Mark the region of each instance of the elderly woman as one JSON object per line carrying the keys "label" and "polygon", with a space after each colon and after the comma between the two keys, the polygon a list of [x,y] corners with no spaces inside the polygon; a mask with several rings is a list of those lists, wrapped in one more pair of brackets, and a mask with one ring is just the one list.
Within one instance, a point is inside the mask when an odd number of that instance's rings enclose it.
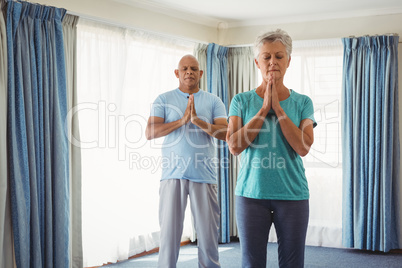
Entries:
{"label": "elderly woman", "polygon": [[285,31],[279,30],[268,32],[258,37],[255,43],[255,63],[260,70],[263,80],[260,86],[253,90],[236,95],[232,100],[229,113],[229,127],[226,139],[232,154],[237,155],[241,154],[241,163],[235,192],[236,196],[236,214],[242,253],[242,267],[266,267],[268,237],[271,225],[274,224],[278,240],[278,257],[280,267],[304,267],[304,248],[309,215],[309,190],[301,157],[307,154],[314,140],[313,129],[316,125],[313,106],[311,99],[288,88],[284,84],[284,77],[291,60],[292,44],[291,38]]}

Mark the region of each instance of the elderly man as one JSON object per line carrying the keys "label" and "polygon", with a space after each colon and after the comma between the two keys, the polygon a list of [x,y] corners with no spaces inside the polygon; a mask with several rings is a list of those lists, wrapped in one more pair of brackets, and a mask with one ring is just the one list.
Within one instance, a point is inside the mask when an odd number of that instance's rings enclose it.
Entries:
{"label": "elderly man", "polygon": [[200,90],[199,81],[203,73],[196,58],[191,55],[186,55],[180,61],[175,73],[179,81],[179,88],[159,95],[153,104],[146,130],[147,140],[165,136],[162,149],[163,163],[160,189],[159,218],[161,231],[158,267],[176,267],[179,251],[186,205],[188,195],[190,199],[190,204],[196,228],[198,243],[199,267],[220,267],[218,249],[219,207],[217,197],[217,182],[216,159],[213,138],[226,140],[227,120],[226,110],[221,100],[215,95]]}

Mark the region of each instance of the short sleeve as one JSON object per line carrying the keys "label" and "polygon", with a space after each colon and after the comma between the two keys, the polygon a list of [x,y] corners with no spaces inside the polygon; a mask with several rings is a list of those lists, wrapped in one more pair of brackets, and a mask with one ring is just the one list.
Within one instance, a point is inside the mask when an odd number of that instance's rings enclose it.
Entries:
{"label": "short sleeve", "polygon": [[229,117],[232,116],[236,116],[241,117],[242,113],[241,112],[241,104],[240,100],[239,95],[235,95],[232,100],[230,105],[229,112]]}
{"label": "short sleeve", "polygon": [[153,116],[164,118],[165,118],[165,101],[164,103],[163,98],[161,95],[157,97],[152,105],[150,114],[151,118]]}
{"label": "short sleeve", "polygon": [[222,101],[217,97],[215,97],[214,105],[213,118],[214,120],[218,118],[225,118],[226,120],[227,116],[226,109]]}
{"label": "short sleeve", "polygon": [[307,119],[311,119],[313,122],[313,127],[315,127],[317,126],[317,122],[315,121],[314,114],[314,109],[312,100],[307,96],[305,97],[304,106],[302,112],[301,120]]}

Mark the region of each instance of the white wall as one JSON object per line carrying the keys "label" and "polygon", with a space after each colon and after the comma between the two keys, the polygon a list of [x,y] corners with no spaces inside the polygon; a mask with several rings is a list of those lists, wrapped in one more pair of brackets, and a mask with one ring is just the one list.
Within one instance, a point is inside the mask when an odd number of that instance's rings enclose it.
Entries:
{"label": "white wall", "polygon": [[242,44],[252,44],[257,36],[263,32],[280,28],[288,32],[293,40],[309,40],[318,39],[339,38],[351,36],[374,35],[379,34],[398,33],[402,38],[402,14],[393,14],[395,15],[376,16],[349,18],[320,21],[303,22],[295,23],[271,25],[254,26],[250,27],[229,28],[226,32],[223,45]]}
{"label": "white wall", "polygon": [[212,42],[216,42],[218,33],[217,28],[193,23],[180,19],[138,8],[118,2],[107,0],[31,0],[33,2],[67,9],[69,13],[87,18],[94,19],[131,28],[141,29],[166,35],[184,38],[188,40],[198,41],[207,43]]}
{"label": "white wall", "polygon": [[208,43],[213,42],[222,45],[229,45],[252,44],[256,36],[265,31],[280,28],[284,29],[292,36],[293,40],[304,40],[334,38],[346,37],[352,35],[356,36],[393,33],[396,33],[402,36],[402,14],[335,19],[320,21],[303,22],[284,24],[229,28],[228,29],[222,28],[218,30],[218,25],[212,27],[198,24],[121,3],[122,2],[107,0],[33,0],[33,2],[65,8],[71,13],[78,15],[132,28],[137,28],[202,42]]}

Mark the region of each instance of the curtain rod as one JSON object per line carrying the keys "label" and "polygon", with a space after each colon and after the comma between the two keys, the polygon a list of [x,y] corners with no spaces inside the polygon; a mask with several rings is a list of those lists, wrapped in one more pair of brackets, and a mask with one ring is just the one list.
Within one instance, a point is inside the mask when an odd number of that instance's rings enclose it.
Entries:
{"label": "curtain rod", "polygon": [[[382,35],[391,36],[398,36],[399,38],[399,34],[395,33],[387,33]],[[371,35],[366,35],[357,37],[352,35],[353,36],[345,37],[346,38],[352,38],[367,37]],[[398,44],[401,44],[402,42],[402,40],[400,40],[399,39]],[[378,34],[376,35],[372,35],[375,36],[379,36]]]}
{"label": "curtain rod", "polygon": [[73,15],[83,19],[88,20],[95,22],[106,24],[110,26],[113,26],[121,28],[139,31],[143,31],[149,33],[162,37],[175,39],[180,40],[187,42],[194,43],[208,44],[209,43],[203,41],[187,38],[181,36],[177,36],[163,33],[146,29],[143,28],[130,26],[115,22],[114,22],[97,17],[90,16],[68,10],[67,9],[67,14]]}
{"label": "curtain rod", "polygon": [[[295,47],[302,43],[309,42],[326,41],[326,42],[331,41],[337,41],[341,42],[341,38],[328,38],[324,39],[307,39],[299,40],[301,39],[293,40],[292,41],[292,45]],[[232,45],[226,45],[225,47],[233,48],[242,47],[252,47],[255,45],[252,43],[248,44]]]}
{"label": "curtain rod", "polygon": [[353,38],[368,37],[383,36],[398,36],[399,38],[399,34],[397,33],[387,33],[383,34],[379,34],[371,35],[367,35],[357,36],[351,35],[347,37],[344,38]]}
{"label": "curtain rod", "polygon": [[247,47],[251,47],[254,45],[252,44],[241,44],[239,45],[230,45],[224,46],[230,48]]}

